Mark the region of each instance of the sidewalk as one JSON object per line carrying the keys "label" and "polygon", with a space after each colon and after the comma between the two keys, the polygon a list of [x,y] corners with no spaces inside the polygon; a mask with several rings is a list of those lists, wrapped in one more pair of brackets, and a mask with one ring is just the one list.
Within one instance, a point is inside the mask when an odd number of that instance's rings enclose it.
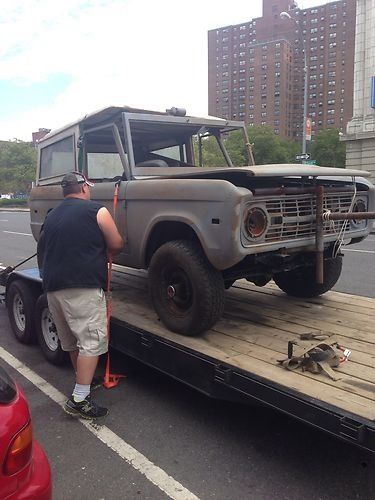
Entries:
{"label": "sidewalk", "polygon": [[31,210],[27,207],[0,207],[0,212],[28,212]]}

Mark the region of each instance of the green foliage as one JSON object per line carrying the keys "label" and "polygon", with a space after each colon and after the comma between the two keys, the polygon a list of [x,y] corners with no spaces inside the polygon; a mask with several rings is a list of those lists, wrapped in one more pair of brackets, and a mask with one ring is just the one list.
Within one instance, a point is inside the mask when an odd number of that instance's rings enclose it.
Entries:
{"label": "green foliage", "polygon": [[[283,139],[274,133],[270,128],[262,126],[248,127],[249,142],[253,145],[253,153],[256,164],[281,163],[295,163],[295,156],[299,150],[299,145],[294,142]],[[234,131],[222,139],[232,161],[235,166],[241,166],[249,164],[247,149],[242,131]],[[203,166],[226,166],[225,161],[215,138],[211,137],[203,140]],[[198,147],[195,143],[195,155],[198,162]]]}
{"label": "green foliage", "polygon": [[0,142],[0,193],[28,192],[30,190],[32,181],[35,179],[36,164],[37,154],[35,149],[31,143],[16,140],[12,141],[6,141]]}
{"label": "green foliage", "polygon": [[324,166],[345,168],[346,158],[346,147],[344,143],[340,142],[339,137],[339,130],[330,128],[320,131],[311,145],[310,150],[310,157],[315,160],[317,165]]}
{"label": "green foliage", "polygon": [[272,131],[269,127],[261,126],[253,126],[248,128],[249,142],[253,144],[253,152],[256,165],[265,164],[291,163],[295,163],[295,156],[298,150],[298,145],[295,143],[281,138]]}

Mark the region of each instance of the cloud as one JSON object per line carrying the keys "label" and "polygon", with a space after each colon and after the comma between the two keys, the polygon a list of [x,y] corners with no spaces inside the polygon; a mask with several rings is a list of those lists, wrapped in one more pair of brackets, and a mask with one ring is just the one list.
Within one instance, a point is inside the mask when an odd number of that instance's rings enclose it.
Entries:
{"label": "cloud", "polygon": [[[171,106],[186,107],[190,114],[207,114],[207,31],[220,26],[239,23],[261,15],[261,0],[233,0],[229,8],[226,0],[166,0],[66,0],[62,2],[13,0],[2,5],[0,13],[0,77],[27,92],[29,86],[46,83],[52,75],[67,75],[69,83],[49,102],[44,105],[35,106],[31,98],[29,105],[9,119],[0,118],[0,140],[15,137],[30,141],[31,132],[41,127],[56,128],[99,108],[109,105],[128,105],[161,110]],[[12,99],[12,94],[1,98]]]}

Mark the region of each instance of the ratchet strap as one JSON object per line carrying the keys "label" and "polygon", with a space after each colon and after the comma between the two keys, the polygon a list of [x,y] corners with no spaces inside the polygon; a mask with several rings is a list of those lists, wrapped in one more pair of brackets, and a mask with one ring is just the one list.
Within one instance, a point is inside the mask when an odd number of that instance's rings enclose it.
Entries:
{"label": "ratchet strap", "polygon": [[[308,371],[315,374],[323,373],[334,381],[340,380],[341,377],[332,369],[339,367],[340,363],[347,361],[352,351],[339,345],[336,339],[328,335],[302,334],[299,341],[288,341],[288,358],[277,361],[285,368],[292,371],[300,368],[304,371]],[[339,351],[343,352],[342,356]],[[315,340],[315,342],[310,341]]]}
{"label": "ratchet strap", "polygon": [[[107,290],[106,294],[107,304],[107,330],[108,348],[106,366],[103,385],[105,388],[109,389],[117,386],[121,378],[124,378],[124,375],[112,374],[110,370],[110,355],[109,351],[110,331],[110,321],[112,314],[112,295],[111,288],[112,274],[112,270],[113,260],[111,252],[108,258],[107,285]],[[118,193],[121,180],[115,184],[115,188],[113,202],[113,217],[115,221],[116,212],[118,201]]]}

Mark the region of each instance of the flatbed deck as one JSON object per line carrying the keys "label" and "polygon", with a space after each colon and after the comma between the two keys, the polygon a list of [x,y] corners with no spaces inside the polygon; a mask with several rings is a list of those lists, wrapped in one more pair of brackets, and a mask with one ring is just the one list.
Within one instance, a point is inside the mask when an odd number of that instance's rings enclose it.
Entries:
{"label": "flatbed deck", "polygon": [[[282,412],[371,452],[375,453],[375,299],[328,291],[323,297],[311,299],[294,299],[287,296],[272,284],[259,288],[241,279],[226,294],[226,307],[222,318],[212,329],[197,337],[182,336],[167,330],[158,319],[150,301],[147,285],[147,272],[114,266],[113,279],[113,308],[110,343],[112,347],[212,397],[247,403],[259,403]],[[299,369],[288,372],[278,361],[287,357],[288,341],[299,341],[300,335],[308,333],[332,335],[339,344],[353,351],[348,360],[334,370],[338,380],[333,380],[324,373],[316,374]],[[8,277],[7,288],[15,279],[28,283],[33,294],[43,293],[38,268],[15,271]]]}
{"label": "flatbed deck", "polygon": [[[226,308],[222,319],[210,330],[198,337],[187,337],[175,334],[163,327],[151,306],[147,288],[147,273],[116,266],[113,276],[113,299],[112,344],[124,352],[212,396],[235,400],[255,400],[278,409],[367,449],[375,452],[375,299],[344,294],[331,291],[317,299],[291,299],[274,286],[256,287],[243,280],[237,282],[226,294]],[[278,360],[287,358],[288,341],[299,339],[300,333],[332,334],[339,344],[352,350],[351,356],[334,371],[340,379],[335,381],[323,373],[317,374],[301,370],[289,371],[279,365]]]}

